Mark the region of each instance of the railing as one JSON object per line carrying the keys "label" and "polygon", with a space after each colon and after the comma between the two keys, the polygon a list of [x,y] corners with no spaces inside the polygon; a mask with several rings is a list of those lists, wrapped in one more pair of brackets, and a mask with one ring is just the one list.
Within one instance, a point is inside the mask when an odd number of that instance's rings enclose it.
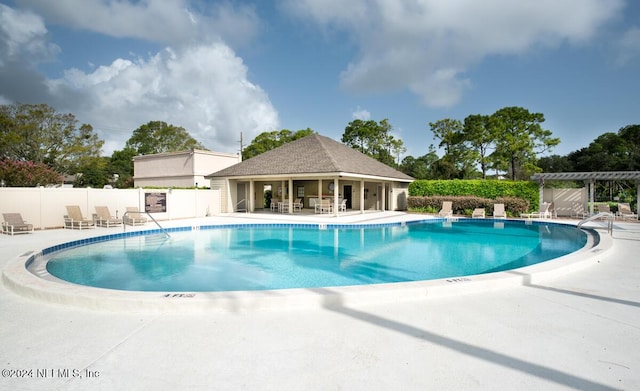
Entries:
{"label": "railing", "polygon": [[158,227],[164,234],[168,238],[170,238],[170,235],[168,233],[157,221],[149,212],[144,211],[126,211],[123,215],[122,217],[123,221],[123,231],[127,232],[126,231],[126,215],[130,213],[135,214],[139,214],[143,213],[147,215]]}
{"label": "railing", "polygon": [[[246,199],[241,199],[235,206],[235,211],[238,212],[242,211],[247,212],[248,212],[248,210],[246,206]],[[245,206],[242,208],[238,207],[241,205]]]}
{"label": "railing", "polygon": [[613,228],[614,214],[613,214],[609,212],[602,212],[584,219],[577,224],[577,228],[580,229],[582,225],[590,221],[596,220],[601,218],[606,217],[608,221],[607,228],[607,232],[611,234],[612,234]]}

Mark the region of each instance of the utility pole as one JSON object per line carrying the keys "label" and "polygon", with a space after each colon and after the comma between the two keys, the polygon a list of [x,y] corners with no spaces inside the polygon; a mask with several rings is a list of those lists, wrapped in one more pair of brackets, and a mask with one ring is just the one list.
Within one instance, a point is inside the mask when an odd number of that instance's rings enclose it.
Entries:
{"label": "utility pole", "polygon": [[241,160],[242,162],[243,145],[243,134],[244,133],[240,132],[240,141],[239,139],[240,145],[240,154]]}

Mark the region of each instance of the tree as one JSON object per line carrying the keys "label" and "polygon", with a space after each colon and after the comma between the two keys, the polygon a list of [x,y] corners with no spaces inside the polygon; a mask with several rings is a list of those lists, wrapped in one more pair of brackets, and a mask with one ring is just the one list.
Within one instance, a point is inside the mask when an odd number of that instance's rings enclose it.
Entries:
{"label": "tree", "polygon": [[152,121],[134,130],[132,135],[126,143],[125,148],[130,148],[134,150],[137,155],[144,155],[167,152],[183,151],[193,149],[205,149],[203,145],[192,137],[184,128],[168,124],[161,121]]}
{"label": "tree", "polygon": [[0,159],[0,178],[3,182],[3,186],[14,187],[25,187],[42,186],[62,183],[64,177],[43,163],[36,163],[28,161],[20,161],[5,159]]}
{"label": "tree", "polygon": [[136,151],[130,147],[126,147],[122,150],[114,151],[107,166],[107,172],[112,176],[114,188],[127,188],[133,186],[133,157],[137,155]]}
{"label": "tree", "polygon": [[462,138],[469,146],[469,148],[472,152],[471,156],[479,164],[481,172],[482,179],[486,179],[486,173],[491,164],[489,150],[495,146],[498,136],[498,122],[493,116],[481,115],[470,115],[465,118],[462,134]]}
{"label": "tree", "polygon": [[441,140],[438,146],[445,149],[445,155],[437,162],[437,168],[434,168],[434,172],[438,172],[438,179],[459,178],[471,177],[476,171],[474,167],[475,163],[475,155],[471,149],[465,144],[465,137],[463,125],[459,120],[446,118],[429,124],[431,130],[435,139]]}
{"label": "tree", "polygon": [[73,184],[76,187],[87,187],[102,188],[106,185],[111,184],[111,177],[106,170],[109,160],[108,158],[100,157],[96,157],[84,160],[82,165],[78,168],[78,174]]}
{"label": "tree", "polygon": [[586,147],[570,153],[568,158],[573,164],[577,171],[616,171],[621,169],[624,164],[623,160],[626,158],[625,143],[617,133],[608,132],[599,136]]}
{"label": "tree", "polygon": [[104,143],[94,132],[92,127],[87,124],[77,127],[77,121],[72,114],[58,114],[55,109],[45,104],[14,104],[0,106],[0,158],[46,164],[59,173],[74,173],[81,164],[83,159],[99,156]]}
{"label": "tree", "polygon": [[390,148],[390,152],[392,156],[395,156],[396,162],[395,166],[398,166],[400,163],[400,155],[406,152],[408,150],[407,149],[404,145],[403,141],[400,139],[396,139],[392,137],[392,138],[389,142]]}
{"label": "tree", "polygon": [[447,118],[429,123],[431,133],[432,131],[435,140],[440,140],[439,147],[445,149],[445,154],[451,154],[453,150],[462,140],[463,125],[459,120]]}
{"label": "tree", "polygon": [[278,131],[264,132],[258,135],[242,152],[242,156],[243,160],[251,158],[285,144],[315,133],[312,129],[308,128],[307,129],[299,130],[295,132],[285,129]]}
{"label": "tree", "polygon": [[390,166],[396,166],[399,159],[399,154],[404,152],[406,149],[401,139],[397,139],[391,134],[392,126],[386,118],[379,122],[372,120],[363,120],[357,119],[349,123],[345,129],[341,141],[348,146],[361,152],[381,162]]}
{"label": "tree", "polygon": [[566,156],[552,155],[547,157],[543,157],[538,160],[537,165],[541,168],[543,172],[557,173],[558,172],[570,172],[575,171],[574,165],[570,159]]}
{"label": "tree", "polygon": [[437,179],[432,169],[435,162],[439,160],[435,147],[431,144],[429,147],[429,152],[426,154],[417,158],[410,156],[405,157],[400,165],[400,170],[404,173],[416,179]]}
{"label": "tree", "polygon": [[640,170],[640,125],[630,125],[622,128],[616,133],[610,132],[604,133],[599,136],[586,147],[570,153],[568,157],[578,171],[619,171]]}
{"label": "tree", "polygon": [[496,149],[492,155],[498,161],[507,162],[509,173],[512,180],[516,179],[518,175],[538,171],[539,169],[535,164],[537,160],[537,154],[546,151],[560,143],[560,139],[551,137],[552,132],[542,128],[540,124],[545,121],[543,113],[531,113],[522,107],[504,107],[493,114],[494,119],[498,121],[496,125],[499,132],[499,136],[496,143]]}
{"label": "tree", "polygon": [[617,132],[624,143],[627,155],[625,162],[626,170],[640,170],[640,123],[635,125],[629,125],[622,128]]}

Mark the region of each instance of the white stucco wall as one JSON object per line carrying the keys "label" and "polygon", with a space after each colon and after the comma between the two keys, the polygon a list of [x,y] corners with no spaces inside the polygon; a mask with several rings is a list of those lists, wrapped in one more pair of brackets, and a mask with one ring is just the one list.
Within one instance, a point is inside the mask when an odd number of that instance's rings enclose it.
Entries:
{"label": "white stucco wall", "polygon": [[134,157],[134,187],[152,186],[167,187],[191,187],[195,186],[202,187],[210,187],[210,181],[204,176],[241,162],[240,155],[198,150],[147,155]]}

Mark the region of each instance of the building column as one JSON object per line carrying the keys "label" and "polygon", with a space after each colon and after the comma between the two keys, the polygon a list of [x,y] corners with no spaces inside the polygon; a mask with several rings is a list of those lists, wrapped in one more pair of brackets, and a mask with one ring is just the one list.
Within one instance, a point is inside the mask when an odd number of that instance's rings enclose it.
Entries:
{"label": "building column", "polygon": [[320,203],[322,200],[322,178],[318,179],[318,190],[317,194],[318,200],[317,198],[317,203]]}
{"label": "building column", "polygon": [[361,179],[360,182],[360,213],[364,215],[365,201],[364,197],[365,193],[365,184],[364,179]]}
{"label": "building column", "polygon": [[254,185],[254,180],[250,178],[249,185],[249,192],[248,203],[246,207],[248,213],[254,212],[255,200],[256,197]]}
{"label": "building column", "polygon": [[382,182],[381,185],[381,194],[382,192],[381,201],[381,211],[385,211],[386,209],[386,186],[385,182]]}
{"label": "building column", "polygon": [[333,186],[334,184],[333,191],[334,195],[333,206],[334,216],[338,217],[339,197],[339,180],[337,177],[333,179]]}
{"label": "building column", "polygon": [[637,187],[636,202],[636,213],[638,216],[638,220],[640,220],[640,181],[637,181],[636,183]]}
{"label": "building column", "polygon": [[590,215],[593,215],[594,213],[595,190],[595,182],[592,178],[589,181],[589,200],[590,204],[589,207],[589,211]]}
{"label": "building column", "polygon": [[293,198],[292,200],[293,192],[293,179],[291,178],[289,178],[288,183],[288,213],[291,214],[293,213]]}
{"label": "building column", "polygon": [[539,183],[539,205],[537,210],[539,211],[542,210],[542,206],[544,197],[544,180],[540,180]]}

